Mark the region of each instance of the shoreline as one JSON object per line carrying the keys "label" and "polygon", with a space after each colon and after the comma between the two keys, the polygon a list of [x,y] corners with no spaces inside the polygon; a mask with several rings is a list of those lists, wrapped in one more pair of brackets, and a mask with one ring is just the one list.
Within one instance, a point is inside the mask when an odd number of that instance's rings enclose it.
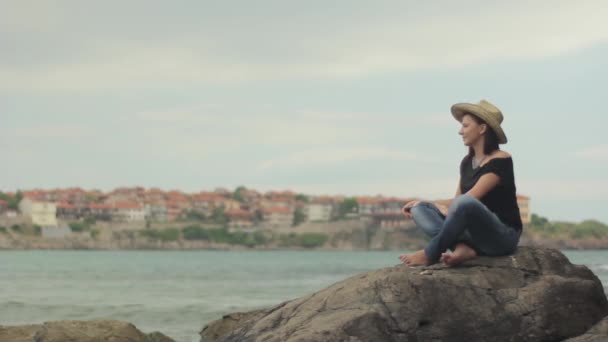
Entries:
{"label": "shoreline", "polygon": [[[300,226],[277,229],[260,229],[248,231],[215,227],[207,228],[196,226],[194,230],[192,223],[182,223],[178,226],[146,228],[142,227],[112,227],[94,226],[90,231],[71,232],[64,236],[45,236],[31,227],[25,227],[19,231],[5,230],[0,233],[0,250],[131,250],[152,250],[188,251],[195,250],[228,251],[284,251],[288,250],[303,251],[409,251],[423,249],[429,239],[413,225],[386,228],[362,221],[308,224]],[[526,246],[552,248],[560,250],[608,250],[608,233],[604,236],[586,236],[582,238],[574,238],[562,235],[548,236],[541,232],[525,228],[519,246]]]}

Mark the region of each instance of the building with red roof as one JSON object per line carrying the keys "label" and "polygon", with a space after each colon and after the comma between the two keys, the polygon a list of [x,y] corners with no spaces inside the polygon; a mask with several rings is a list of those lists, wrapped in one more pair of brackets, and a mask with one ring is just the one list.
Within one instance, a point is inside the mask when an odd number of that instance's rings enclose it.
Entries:
{"label": "building with red roof", "polygon": [[248,228],[253,226],[254,220],[254,214],[249,211],[238,209],[231,209],[233,210],[228,210],[224,212],[228,222],[229,227],[234,228]]}
{"label": "building with red roof", "polygon": [[145,211],[143,205],[135,202],[117,202],[113,204],[112,221],[131,222],[139,222],[145,220]]}
{"label": "building with red roof", "polygon": [[272,228],[277,228],[290,227],[293,222],[293,212],[291,208],[283,207],[271,207],[267,208],[262,209],[263,222],[265,226]]}
{"label": "building with red roof", "polygon": [[519,207],[521,220],[523,224],[529,224],[531,221],[530,200],[530,197],[523,195],[518,195],[520,194],[516,195],[518,207]]}

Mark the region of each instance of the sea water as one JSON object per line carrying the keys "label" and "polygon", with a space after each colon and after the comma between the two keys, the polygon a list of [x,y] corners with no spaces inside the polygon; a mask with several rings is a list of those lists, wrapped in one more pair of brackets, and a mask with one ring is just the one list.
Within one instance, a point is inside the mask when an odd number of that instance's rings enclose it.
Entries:
{"label": "sea water", "polygon": [[[254,251],[34,251],[0,251],[0,325],[31,324],[54,320],[76,319],[80,320],[101,319],[115,319],[131,322],[144,332],[160,331],[180,342],[200,341],[198,333],[205,324],[228,313],[265,307],[308,294],[358,273],[398,264],[398,252]],[[572,263],[587,265],[608,287],[608,251],[564,251]]]}

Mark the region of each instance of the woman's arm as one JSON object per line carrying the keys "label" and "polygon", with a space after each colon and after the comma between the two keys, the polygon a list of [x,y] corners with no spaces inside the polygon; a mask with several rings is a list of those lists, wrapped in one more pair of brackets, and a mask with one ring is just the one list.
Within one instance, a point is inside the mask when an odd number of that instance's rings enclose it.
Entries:
{"label": "woman's arm", "polygon": [[479,200],[495,187],[497,186],[500,181],[500,177],[493,173],[488,173],[481,176],[472,189],[467,192],[467,194]]}

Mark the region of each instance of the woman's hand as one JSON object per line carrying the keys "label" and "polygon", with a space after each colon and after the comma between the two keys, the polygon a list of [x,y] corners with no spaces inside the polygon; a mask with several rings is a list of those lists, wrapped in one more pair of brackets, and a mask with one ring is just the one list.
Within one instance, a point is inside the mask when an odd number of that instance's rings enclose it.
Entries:
{"label": "woman's hand", "polygon": [[419,204],[421,202],[416,200],[415,201],[411,201],[405,204],[402,209],[403,214],[407,217],[411,219],[413,217],[410,211],[411,208]]}
{"label": "woman's hand", "polygon": [[442,214],[447,217],[448,211],[449,208],[446,206],[442,204],[435,203],[435,205]]}

